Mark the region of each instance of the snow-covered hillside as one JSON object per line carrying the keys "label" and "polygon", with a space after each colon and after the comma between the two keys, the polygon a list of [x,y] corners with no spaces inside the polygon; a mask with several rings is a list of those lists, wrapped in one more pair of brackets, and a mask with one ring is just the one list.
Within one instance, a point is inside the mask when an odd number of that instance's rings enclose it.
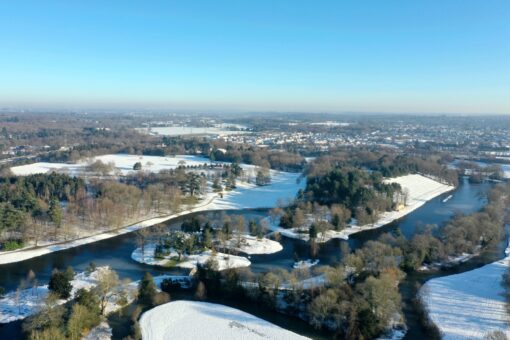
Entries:
{"label": "snow-covered hillside", "polygon": [[483,339],[485,335],[493,331],[501,330],[510,338],[510,318],[505,308],[505,301],[501,284],[502,275],[508,269],[510,257],[504,259],[464,273],[433,279],[424,284],[420,292],[431,319],[440,330],[443,335],[444,339]]}
{"label": "snow-covered hillside", "polygon": [[304,337],[263,320],[252,315],[236,309],[222,305],[202,302],[188,301],[176,301],[159,306],[144,313],[139,321],[143,340],[170,339],[192,340],[196,339],[221,340],[232,340],[273,339],[281,340],[308,339]]}

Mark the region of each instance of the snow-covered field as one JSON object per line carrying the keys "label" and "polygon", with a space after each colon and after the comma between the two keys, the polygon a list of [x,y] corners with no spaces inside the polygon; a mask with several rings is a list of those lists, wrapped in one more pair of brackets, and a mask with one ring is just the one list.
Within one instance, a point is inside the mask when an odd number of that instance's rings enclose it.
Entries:
{"label": "snow-covered field", "polygon": [[238,248],[236,236],[227,242],[227,247],[233,250],[244,253],[249,255],[268,254],[272,254],[281,251],[283,248],[279,242],[265,238],[259,239],[253,236],[249,235],[243,235],[242,237],[241,244]]}
{"label": "snow-covered field", "polygon": [[[178,126],[170,126],[168,127],[151,127],[150,129],[144,128],[138,129],[141,131],[159,135],[170,136],[195,135],[218,135],[223,136],[237,134],[244,134],[248,131],[243,131],[229,130],[225,128],[220,126],[210,127],[200,127]],[[238,126],[241,128],[246,128],[244,127]]]}
{"label": "snow-covered field", "polygon": [[176,301],[159,306],[144,313],[139,321],[143,340],[176,339],[189,340],[193,339],[228,340],[276,339],[281,340],[302,339],[306,338],[242,311],[222,305],[202,302],[188,301]]}
{"label": "snow-covered field", "polygon": [[[200,166],[210,162],[208,158],[188,155],[178,155],[173,157],[128,155],[129,154],[109,154],[95,157],[89,160],[84,160],[76,164],[54,163],[44,163],[44,162],[12,167],[11,171],[16,175],[23,176],[54,171],[63,171],[73,175],[85,175],[86,166],[94,161],[99,160],[105,163],[114,163],[116,169],[125,175],[134,171],[133,167],[136,162],[142,162],[142,171],[157,172],[163,170],[174,169],[181,165],[188,166]],[[298,190],[305,187],[305,181],[298,181],[301,174],[271,170],[271,183],[266,186],[257,186],[253,183],[249,183],[237,180],[237,189],[225,193],[223,199],[217,199],[209,209],[243,209],[276,207],[278,200],[287,201],[294,198]],[[256,174],[256,167],[252,165],[241,164],[242,169],[254,178]],[[223,163],[214,162],[218,165]]]}
{"label": "snow-covered field", "polygon": [[[205,251],[199,254],[187,255],[183,255],[181,261],[174,265],[181,268],[187,268],[192,269],[197,267],[197,265],[204,265],[213,255],[218,264],[218,270],[232,269],[235,268],[247,267],[251,265],[251,263],[247,258],[240,256],[226,254],[218,252],[214,254],[210,251]],[[154,258],[155,244],[149,244],[144,247],[143,257],[141,248],[138,248],[133,251],[131,258],[135,261],[149,265],[166,266],[171,261],[170,259],[178,256],[178,254],[174,252],[162,259],[158,259]]]}
{"label": "snow-covered field", "polygon": [[123,174],[127,174],[134,171],[132,166],[139,161],[142,165],[142,171],[157,172],[163,170],[174,169],[181,165],[188,166],[198,166],[209,162],[209,158],[189,155],[177,155],[173,157],[131,155],[125,154],[109,154],[82,160],[75,164],[59,163],[52,163],[42,162],[13,167],[11,169],[14,175],[23,176],[32,174],[45,173],[53,171],[62,171],[67,172],[72,175],[79,175],[86,170],[87,165],[95,161],[99,160],[106,164],[112,162],[119,171]]}
{"label": "snow-covered field", "polygon": [[[237,182],[237,189],[225,193],[223,198],[215,200],[209,209],[220,210],[237,209],[273,208],[277,206],[279,201],[287,203],[295,198],[299,189],[305,189],[306,181],[300,179],[301,174],[297,173],[290,173],[271,170],[271,184],[264,186],[257,186],[253,183]],[[243,169],[254,169],[249,165],[242,165]]]}
{"label": "snow-covered field", "polygon": [[[177,217],[194,212],[203,211],[229,209],[242,209],[271,208],[276,206],[279,201],[286,202],[294,198],[300,188],[304,188],[305,181],[297,182],[301,174],[276,171],[271,170],[272,181],[270,185],[259,187],[254,184],[240,181],[237,182],[238,188],[234,190],[227,192],[221,197],[216,193],[210,192],[205,195],[201,203],[182,212],[170,215],[149,219],[145,221],[119,229],[114,232],[104,232],[64,243],[54,244],[43,244],[37,248],[31,248],[8,252],[0,252],[0,264],[17,262],[54,252],[106,239],[161,223]],[[111,162],[124,174],[131,172],[135,162],[141,162],[144,170],[156,172],[165,169],[173,169],[185,162],[185,165],[202,165],[210,161],[206,158],[195,156],[177,156],[173,157],[143,156],[121,154],[97,156],[94,160],[98,159],[106,163]],[[83,172],[88,162],[84,161],[77,164],[49,163],[37,163],[10,168],[15,175],[26,175],[38,173],[45,173],[58,169],[66,169],[69,173],[78,175]],[[256,171],[254,166],[242,164],[243,169],[248,173]]]}
{"label": "snow-covered field", "polygon": [[93,328],[83,339],[84,340],[108,340],[112,338],[112,330],[108,323],[106,321],[102,321],[99,325]]}
{"label": "snow-covered field", "polygon": [[[443,184],[437,181],[422,175],[416,174],[412,174],[399,177],[386,179],[386,183],[396,183],[400,184],[403,190],[409,193],[407,205],[400,210],[383,213],[376,223],[362,226],[352,225],[341,231],[328,230],[324,235],[319,235],[318,242],[325,242],[334,238],[348,239],[349,235],[362,231],[381,227],[401,218],[417,209],[423,205],[428,201],[444,193],[454,190],[453,186]],[[270,229],[284,236],[292,238],[301,239],[307,241],[309,237],[308,233],[299,233],[291,229],[284,229],[278,226],[273,223],[269,223]]]}
{"label": "snow-covered field", "polygon": [[510,256],[504,259],[487,265],[480,268],[459,274],[433,279],[425,283],[420,291],[421,296],[431,319],[441,331],[444,339],[483,339],[485,335],[493,331],[501,330],[510,338],[510,318],[505,308],[505,300],[502,294],[504,291],[501,285],[502,274],[509,268]]}

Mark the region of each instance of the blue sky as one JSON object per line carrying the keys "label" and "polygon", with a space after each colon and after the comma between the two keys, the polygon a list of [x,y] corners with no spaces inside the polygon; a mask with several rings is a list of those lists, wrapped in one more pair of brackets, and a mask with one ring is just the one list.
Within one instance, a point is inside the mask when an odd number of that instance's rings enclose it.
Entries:
{"label": "blue sky", "polygon": [[200,110],[351,112],[510,113],[510,1],[435,0],[309,1],[300,0],[166,1],[29,1],[17,0],[0,2],[0,105],[60,107],[128,107]]}

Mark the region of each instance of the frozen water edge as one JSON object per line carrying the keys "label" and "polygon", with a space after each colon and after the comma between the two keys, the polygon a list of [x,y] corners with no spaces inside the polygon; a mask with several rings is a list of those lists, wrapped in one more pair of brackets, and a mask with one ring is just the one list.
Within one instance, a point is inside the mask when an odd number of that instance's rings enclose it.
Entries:
{"label": "frozen water edge", "polygon": [[[203,203],[179,213],[148,219],[142,222],[112,231],[108,231],[74,240],[45,245],[35,248],[29,248],[6,252],[0,252],[0,265],[17,262],[59,251],[95,242],[131,232],[165,222],[169,220],[195,212],[231,209],[232,210],[264,208],[271,208],[277,206],[278,201],[289,201],[295,197],[299,189],[304,188],[304,181],[298,181],[301,175],[297,173],[290,173],[271,170],[271,184],[264,186],[257,186],[252,183],[238,182],[238,188],[224,193],[223,197],[211,192],[207,193],[203,198]],[[206,158],[195,156],[183,156],[167,157],[126,155],[119,154],[99,156],[95,158],[107,162],[112,161],[121,172],[126,173],[132,172],[133,164],[139,161],[145,162],[148,171],[157,171],[176,168],[182,160],[188,165],[202,165],[210,161]],[[76,164],[50,163],[37,163],[10,168],[16,175],[26,175],[34,173],[45,173],[55,169],[75,167],[68,171],[72,174],[80,174],[80,167],[82,171],[86,164],[84,162]],[[253,172],[256,167],[251,165],[241,164],[244,170]]]}
{"label": "frozen water edge", "polygon": [[433,279],[425,283],[421,289],[420,294],[431,319],[440,330],[444,339],[483,339],[488,333],[498,330],[502,331],[510,338],[510,317],[505,308],[504,290],[501,284],[502,277],[510,264],[509,247],[506,251],[507,256],[503,259],[473,270],[459,274]]}

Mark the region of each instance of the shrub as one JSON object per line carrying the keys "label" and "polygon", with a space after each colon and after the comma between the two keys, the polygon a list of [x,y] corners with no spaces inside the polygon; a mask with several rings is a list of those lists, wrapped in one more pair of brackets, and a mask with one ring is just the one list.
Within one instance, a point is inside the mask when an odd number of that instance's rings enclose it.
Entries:
{"label": "shrub", "polygon": [[24,246],[23,241],[19,240],[10,240],[12,241],[8,241],[2,244],[2,250],[7,251],[9,251],[19,249],[23,247]]}
{"label": "shrub", "polygon": [[72,288],[70,281],[65,273],[59,271],[55,271],[52,275],[48,286],[49,290],[55,292],[59,298],[64,299],[69,299]]}
{"label": "shrub", "polygon": [[150,273],[146,272],[143,277],[139,284],[138,298],[140,302],[141,302],[148,305],[152,304],[154,296],[155,296],[157,292],[157,288]]}

